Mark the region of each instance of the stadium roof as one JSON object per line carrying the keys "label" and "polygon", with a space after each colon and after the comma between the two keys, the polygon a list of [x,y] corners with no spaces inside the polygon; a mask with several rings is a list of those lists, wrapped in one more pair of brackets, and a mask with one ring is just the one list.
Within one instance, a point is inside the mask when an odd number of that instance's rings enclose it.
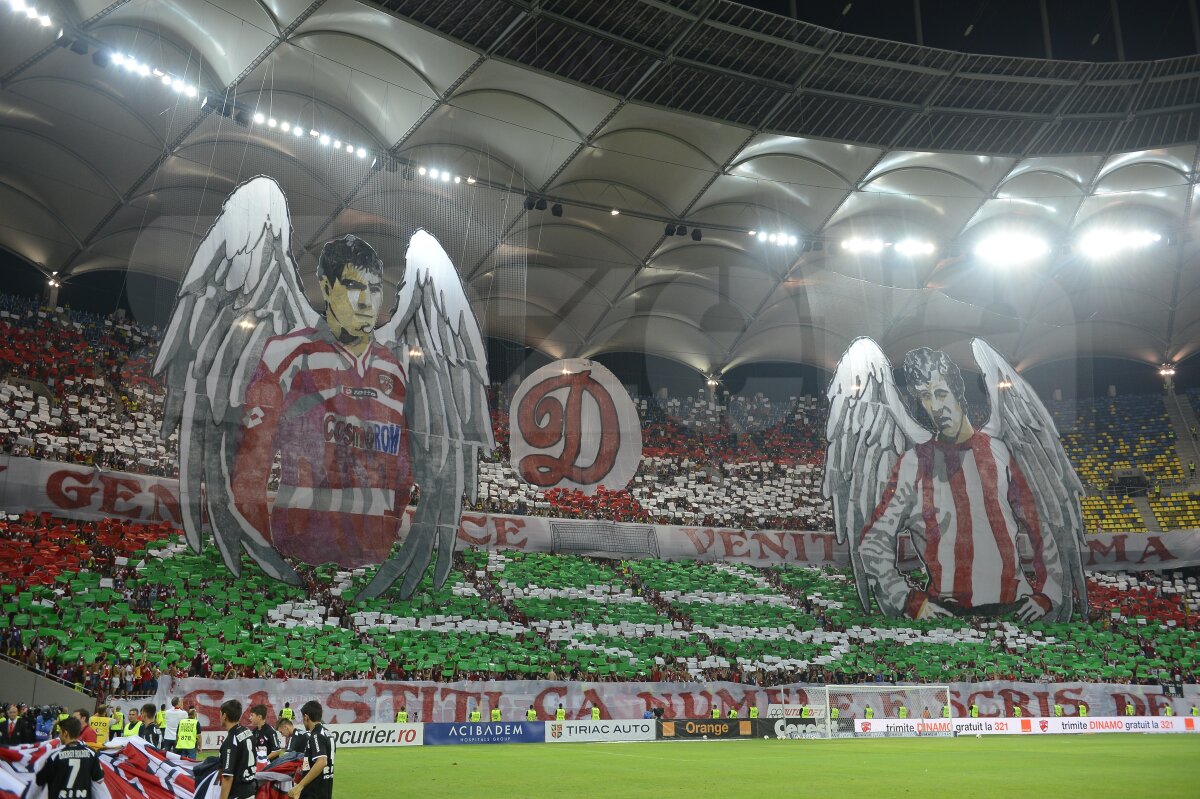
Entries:
{"label": "stadium roof", "polygon": [[[915,345],[942,346],[966,359],[969,337],[982,334],[1022,367],[1077,356],[1113,356],[1151,363],[1180,360],[1200,350],[1200,278],[1193,232],[1200,118],[1200,56],[1150,62],[1088,63],[964,54],[836,32],[722,0],[440,0],[231,0],[140,2],[121,0],[21,0],[47,20],[0,10],[0,245],[60,277],[123,268],[178,279],[187,258],[145,257],[147,226],[172,253],[188,253],[205,229],[193,220],[214,211],[233,184],[229,163],[238,176],[273,173],[331,228],[353,229],[357,205],[389,174],[381,170],[360,181],[303,154],[300,143],[238,112],[265,109],[280,119],[302,117],[377,154],[481,177],[479,190],[541,197],[565,207],[562,217],[514,204],[508,223],[514,241],[528,241],[528,277],[518,289],[490,279],[487,251],[460,264],[491,333],[508,331],[488,301],[502,296],[523,308],[522,341],[555,357],[635,350],[678,359],[709,375],[755,361],[796,361],[829,367],[855,335],[874,335],[895,356]],[[1024,266],[986,264],[974,251],[983,239],[1022,232],[1046,244],[1049,254]],[[176,92],[105,62],[113,51],[183,79]],[[934,245],[932,254],[901,255],[906,238]],[[1119,249],[1145,231],[1161,237]],[[688,234],[667,236],[667,226],[681,224]],[[853,237],[866,252],[842,246]]]}

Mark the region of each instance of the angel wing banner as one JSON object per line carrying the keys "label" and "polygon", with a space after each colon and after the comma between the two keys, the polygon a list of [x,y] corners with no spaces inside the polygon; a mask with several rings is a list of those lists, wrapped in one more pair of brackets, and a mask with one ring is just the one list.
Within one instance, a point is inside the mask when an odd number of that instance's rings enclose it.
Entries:
{"label": "angel wing banner", "polygon": [[[432,560],[436,585],[442,585],[449,571],[464,498],[474,502],[479,455],[494,447],[487,400],[488,371],[482,334],[451,252],[478,255],[466,240],[443,241],[411,219],[360,218],[353,233],[331,229],[325,239],[300,243],[284,191],[274,178],[260,174],[233,190],[189,263],[153,368],[167,382],[167,402],[161,437],[179,437],[180,507],[189,543],[198,551],[210,535],[230,569],[239,574],[244,552],[273,577],[294,584],[301,582],[293,564],[335,563],[344,568],[383,564],[364,596],[375,596],[397,583],[403,596],[412,595]],[[473,219],[464,207],[458,231],[483,226],[494,243],[502,220]],[[418,504],[404,546],[398,545],[401,519],[411,502]],[[454,220],[454,208],[441,206],[441,223]],[[310,275],[304,275],[297,253],[305,254]],[[443,235],[454,236],[456,225],[441,224]]]}
{"label": "angel wing banner", "polygon": [[[980,428],[972,423],[961,369],[946,353],[923,348],[907,352],[900,367],[901,384],[893,378],[893,367],[877,343],[859,337],[842,356],[830,386],[824,493],[833,505],[838,540],[847,544],[862,606],[876,605],[883,614],[920,619],[956,616],[1014,617],[1023,620],[1066,620],[1088,608],[1080,554],[1084,547],[1080,501],[1083,489],[1063,449],[1051,417],[1031,386],[981,338],[972,341],[972,350],[986,386],[991,414]],[[920,573],[903,573],[897,564],[902,536],[909,538],[924,567]]]}

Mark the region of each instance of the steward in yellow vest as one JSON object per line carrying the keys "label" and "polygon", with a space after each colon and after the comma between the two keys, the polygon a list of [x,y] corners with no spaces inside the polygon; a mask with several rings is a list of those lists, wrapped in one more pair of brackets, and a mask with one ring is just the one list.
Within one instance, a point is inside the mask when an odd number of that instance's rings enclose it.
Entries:
{"label": "steward in yellow vest", "polygon": [[907,706],[901,705],[898,710],[898,719],[907,719],[909,712]]}
{"label": "steward in yellow vest", "polygon": [[537,721],[537,712],[531,704],[526,713],[526,717],[527,721]]}
{"label": "steward in yellow vest", "polygon": [[558,721],[565,721],[565,711],[564,707],[560,704],[556,710],[555,719]]}
{"label": "steward in yellow vest", "polygon": [[294,711],[290,707],[290,703],[285,701],[285,705],[283,709],[280,713],[280,720],[294,720]]}
{"label": "steward in yellow vest", "polygon": [[469,722],[481,722],[481,712],[476,708],[469,712]]}
{"label": "steward in yellow vest", "polygon": [[738,713],[737,708],[731,707],[728,712],[728,718],[733,719],[738,718]]}
{"label": "steward in yellow vest", "polygon": [[755,719],[759,718],[759,710],[756,704],[749,709],[749,719]]}
{"label": "steward in yellow vest", "polygon": [[196,749],[198,745],[199,731],[199,723],[197,719],[193,718],[187,718],[179,721],[177,732],[176,747],[176,751],[192,751]]}
{"label": "steward in yellow vest", "polygon": [[601,720],[601,712],[599,708],[594,705],[591,710],[591,720],[597,721]]}
{"label": "steward in yellow vest", "polygon": [[408,713],[406,708],[401,710],[396,713],[396,723],[408,723]]}
{"label": "steward in yellow vest", "polygon": [[493,722],[498,722],[502,721],[502,717],[501,710],[497,707],[493,707],[490,712],[490,720]]}

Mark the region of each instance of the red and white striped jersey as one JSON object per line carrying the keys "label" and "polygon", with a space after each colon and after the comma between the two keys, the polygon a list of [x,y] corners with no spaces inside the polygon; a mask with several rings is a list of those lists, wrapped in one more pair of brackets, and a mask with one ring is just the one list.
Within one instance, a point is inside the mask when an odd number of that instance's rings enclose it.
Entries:
{"label": "red and white striped jersey", "polygon": [[[357,358],[337,341],[324,321],[315,328],[306,328],[269,339],[254,377],[246,391],[241,434],[231,474],[235,506],[245,519],[268,538],[280,553],[313,564],[333,561],[346,568],[383,562],[398,537],[399,523],[408,501],[412,483],[405,416],[406,377],[402,366],[390,351],[374,342]],[[267,485],[275,452],[281,455],[281,480],[272,509],[268,507]]]}
{"label": "red and white striped jersey", "polygon": [[[861,532],[859,552],[874,593],[885,614],[915,616],[926,599],[951,599],[963,608],[1010,603],[1029,595],[1050,611],[1050,596],[1058,597],[1062,575],[1058,551],[1052,536],[1043,536],[1033,496],[1005,444],[984,433],[978,432],[961,444],[947,444],[932,440],[908,450],[897,460],[884,493],[870,521]],[[907,529],[928,572],[929,581],[924,591],[912,587],[897,567],[897,536]],[[1028,576],[1022,571],[1017,539],[1018,523],[1028,537],[1033,560],[1033,573]]]}

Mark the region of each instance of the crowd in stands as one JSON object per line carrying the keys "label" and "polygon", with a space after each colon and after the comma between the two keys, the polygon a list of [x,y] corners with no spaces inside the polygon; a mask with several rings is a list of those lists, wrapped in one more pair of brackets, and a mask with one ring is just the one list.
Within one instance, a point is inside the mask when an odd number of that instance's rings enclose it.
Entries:
{"label": "crowd in stands", "polygon": [[1174,679],[1195,683],[1200,675],[1200,592],[1195,575],[1099,573],[1089,575],[1090,616],[1064,624],[962,618],[921,621],[885,618],[862,610],[848,572],[788,566],[763,569],[723,563],[647,560],[609,561],[562,554],[461,551],[446,585],[435,592],[427,581],[412,599],[400,600],[394,590],[362,603],[353,599],[372,571],[303,567],[304,586],[295,589],[267,578],[246,559],[243,577],[233,580],[211,552],[194,555],[174,530],[26,516],[6,521],[0,539],[19,544],[63,534],[79,556],[49,581],[7,569],[0,579],[4,654],[102,697],[152,693],[162,676],[428,679],[432,680],[549,678],[600,681],[662,680],[693,681],[731,680],[763,686],[798,681],[835,684],[879,681],[1070,680],[1151,683]]}
{"label": "crowd in stands", "polygon": [[[593,495],[565,489],[542,491],[519,479],[508,461],[508,397],[497,387],[492,387],[492,415],[498,448],[481,466],[479,511],[754,529],[831,530],[832,508],[822,496],[824,401],[808,395],[772,401],[767,396],[713,395],[706,391],[683,397],[640,397],[635,399],[642,421],[643,461],[628,488],[605,488]],[[41,307],[32,299],[0,294],[0,331],[13,345],[0,355],[0,450],[12,454],[79,463],[103,468],[166,476],[177,474],[177,437],[159,437],[165,392],[161,381],[149,375],[159,331],[121,318]],[[1063,443],[1091,494],[1084,510],[1088,532],[1142,532],[1147,527],[1130,500],[1101,495],[1116,468],[1139,467],[1158,486],[1176,484],[1188,478],[1174,448],[1174,437],[1161,396],[1134,395],[1048,404],[1060,428]],[[1194,500],[1184,497],[1161,502],[1160,524],[1189,523]]]}

